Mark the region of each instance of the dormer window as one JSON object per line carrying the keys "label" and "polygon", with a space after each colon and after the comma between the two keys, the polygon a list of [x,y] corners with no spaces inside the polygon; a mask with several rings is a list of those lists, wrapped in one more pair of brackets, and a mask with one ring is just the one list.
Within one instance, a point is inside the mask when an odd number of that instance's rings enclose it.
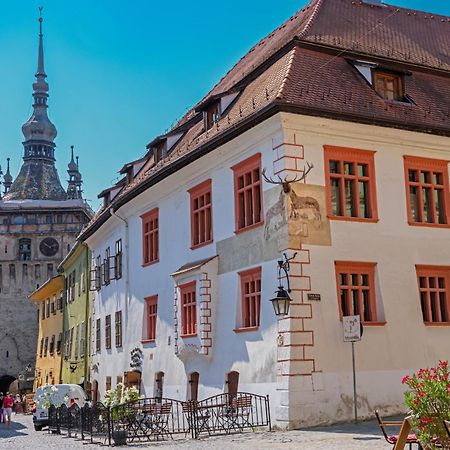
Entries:
{"label": "dormer window", "polygon": [[133,180],[133,165],[126,173],[126,183],[127,185],[131,183]]}
{"label": "dormer window", "polygon": [[104,202],[104,206],[105,208],[109,205],[111,200],[110,194],[109,190],[108,192],[106,192],[103,198]]}
{"label": "dormer window", "polygon": [[213,127],[213,125],[217,123],[219,121],[220,117],[220,102],[218,101],[213,103],[206,109],[204,113],[205,125],[205,129],[208,130]]}
{"label": "dormer window", "polygon": [[377,93],[383,98],[387,100],[404,101],[403,85],[401,76],[397,74],[373,70],[373,85]]}
{"label": "dormer window", "polygon": [[161,140],[156,146],[154,150],[154,162],[157,163],[163,159],[165,152],[166,142],[165,140]]}

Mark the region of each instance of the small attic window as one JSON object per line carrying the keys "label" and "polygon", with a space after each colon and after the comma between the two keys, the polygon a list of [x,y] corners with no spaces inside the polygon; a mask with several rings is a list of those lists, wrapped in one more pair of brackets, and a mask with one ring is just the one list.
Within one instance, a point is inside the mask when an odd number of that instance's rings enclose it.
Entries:
{"label": "small attic window", "polygon": [[126,175],[126,183],[127,185],[131,183],[133,181],[134,173],[134,167],[132,166],[127,170]]}
{"label": "small attic window", "polygon": [[376,92],[383,98],[387,100],[401,101],[405,101],[405,98],[403,84],[403,80],[402,75],[388,72],[386,72],[374,69],[372,73],[373,81],[373,86]]}
{"label": "small attic window", "polygon": [[106,192],[103,198],[103,204],[105,208],[110,205],[111,201],[111,196],[109,191],[107,192]]}
{"label": "small attic window", "polygon": [[205,129],[205,130],[209,130],[215,124],[219,121],[221,112],[220,109],[220,101],[218,101],[213,103],[204,111]]}
{"label": "small attic window", "polygon": [[162,140],[155,146],[154,151],[154,162],[157,163],[163,159],[165,153],[166,145],[166,140]]}

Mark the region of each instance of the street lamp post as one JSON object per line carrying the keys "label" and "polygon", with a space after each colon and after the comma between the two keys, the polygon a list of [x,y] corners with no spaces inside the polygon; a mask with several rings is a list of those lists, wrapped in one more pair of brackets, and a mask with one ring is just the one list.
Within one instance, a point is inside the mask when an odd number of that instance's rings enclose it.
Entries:
{"label": "street lamp post", "polygon": [[[296,253],[290,258],[287,257],[286,253],[283,253],[283,259],[278,261],[278,274],[279,286],[276,292],[276,296],[270,299],[272,303],[274,309],[275,315],[279,318],[287,316],[289,313],[291,299],[289,295],[291,291],[290,286],[289,274],[290,266],[290,261],[296,257]],[[287,285],[287,291],[284,287],[282,281],[282,272],[284,272],[285,277]]]}

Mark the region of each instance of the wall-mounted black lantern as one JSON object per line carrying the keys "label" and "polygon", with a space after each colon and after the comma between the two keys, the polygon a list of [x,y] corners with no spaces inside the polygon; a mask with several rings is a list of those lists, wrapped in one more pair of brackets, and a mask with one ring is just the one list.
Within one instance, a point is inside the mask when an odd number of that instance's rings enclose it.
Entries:
{"label": "wall-mounted black lantern", "polygon": [[[276,292],[276,296],[270,300],[273,306],[276,317],[283,317],[288,315],[290,306],[291,299],[289,295],[291,291],[290,287],[289,274],[290,266],[289,262],[296,257],[296,252],[291,258],[287,258],[287,254],[283,253],[283,259],[278,261],[278,272],[279,286]],[[282,283],[282,271],[284,272],[286,280],[287,286],[287,291],[284,287]]]}

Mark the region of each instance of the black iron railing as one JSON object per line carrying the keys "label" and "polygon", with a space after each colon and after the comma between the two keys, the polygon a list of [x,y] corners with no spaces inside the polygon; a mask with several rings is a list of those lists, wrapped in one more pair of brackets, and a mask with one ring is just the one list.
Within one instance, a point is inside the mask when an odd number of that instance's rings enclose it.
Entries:
{"label": "black iron railing", "polygon": [[101,403],[87,404],[80,408],[76,403],[69,408],[64,405],[57,408],[52,405],[49,409],[49,432],[66,434],[70,437],[78,437],[82,439],[90,439],[91,443],[111,444],[119,435],[124,436],[128,442],[141,442],[171,439],[176,435],[190,436],[195,439],[203,435],[210,435],[240,433],[247,429],[267,427],[271,430],[269,397],[248,393],[239,392],[235,394],[220,394],[201,401],[182,401],[166,398],[147,398],[114,407],[107,407]]}
{"label": "black iron railing", "polygon": [[271,431],[271,425],[269,401],[268,396],[262,396],[250,393],[239,392],[235,394],[220,394],[206,399],[196,403],[195,408],[195,437],[198,437],[201,433],[214,434],[227,434],[235,432],[241,432],[246,429],[250,429],[254,430],[261,427],[268,427]]}

